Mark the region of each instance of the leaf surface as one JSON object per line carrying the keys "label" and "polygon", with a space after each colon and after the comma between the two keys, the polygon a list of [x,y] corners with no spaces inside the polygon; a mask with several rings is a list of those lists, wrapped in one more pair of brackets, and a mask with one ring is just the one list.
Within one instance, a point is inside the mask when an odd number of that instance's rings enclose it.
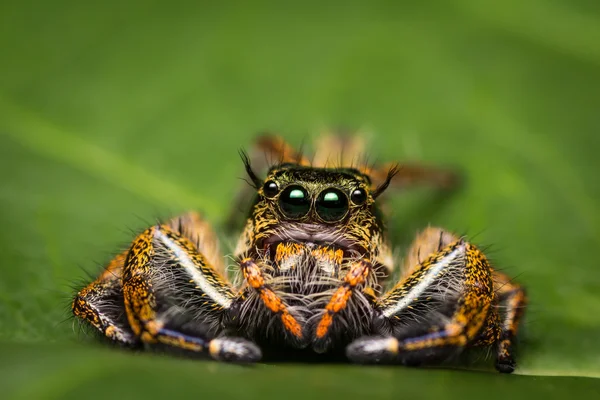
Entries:
{"label": "leaf surface", "polygon": [[[472,0],[427,3],[305,2],[294,4],[271,2],[226,4],[106,2],[99,4],[60,0],[50,2],[0,4],[0,208],[0,327],[2,380],[14,397],[54,398],[76,393],[100,397],[104,392],[88,390],[94,382],[104,382],[107,392],[167,394],[179,389],[194,394],[250,395],[325,398],[330,391],[376,398],[479,395],[491,398],[524,397],[532,393],[581,396],[598,387],[595,378],[600,377],[600,274],[597,252],[600,241],[600,208],[598,106],[600,102],[600,6],[590,1],[507,1],[488,4]],[[294,144],[308,143],[326,127],[361,129],[372,139],[371,160],[419,161],[460,167],[467,179],[466,187],[450,199],[440,199],[421,192],[407,193],[395,200],[392,230],[399,246],[407,244],[416,231],[430,223],[470,235],[477,244],[489,245],[492,262],[526,285],[531,301],[522,333],[517,377],[476,372],[374,368],[334,365],[263,365],[251,369],[143,355],[129,355],[92,346],[93,339],[74,334],[68,308],[74,290],[100,271],[101,265],[130,241],[134,233],[158,219],[196,208],[219,226],[226,218],[231,200],[243,175],[237,149],[249,146],[256,132],[276,130]]]}

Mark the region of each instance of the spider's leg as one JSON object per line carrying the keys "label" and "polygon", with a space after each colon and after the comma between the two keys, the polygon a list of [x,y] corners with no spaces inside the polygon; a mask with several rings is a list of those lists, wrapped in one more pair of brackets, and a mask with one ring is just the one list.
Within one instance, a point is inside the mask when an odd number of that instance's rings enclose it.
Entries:
{"label": "spider's leg", "polygon": [[173,229],[173,223],[151,227],[139,235],[134,241],[126,258],[123,275],[123,288],[125,309],[129,323],[134,333],[148,346],[161,345],[198,353],[206,353],[218,360],[249,362],[256,361],[261,357],[260,348],[246,339],[231,337],[216,337],[234,313],[233,306],[238,297],[227,280],[210,264],[208,260],[198,249],[203,247],[202,243],[195,243],[194,226],[189,226],[189,220],[181,218],[181,226],[177,229]]}
{"label": "spider's leg", "polygon": [[240,268],[245,280],[249,284],[249,289],[257,293],[262,303],[271,312],[279,316],[284,329],[290,336],[293,340],[302,345],[304,337],[302,332],[302,328],[296,317],[290,312],[288,307],[281,297],[275,293],[265,280],[265,276],[257,263],[252,258],[246,257],[239,262]]}
{"label": "spider's leg", "polygon": [[262,151],[267,163],[273,164],[286,163],[292,163],[304,166],[309,166],[310,162],[301,151],[297,151],[280,136],[266,134],[257,138],[256,143],[257,151]]}
{"label": "spider's leg", "polygon": [[166,223],[170,228],[191,240],[195,246],[198,252],[202,254],[219,275],[226,276],[226,270],[220,250],[218,238],[215,231],[212,229],[211,225],[196,212],[190,212],[171,219]]}
{"label": "spider's leg", "polygon": [[340,314],[348,305],[351,298],[362,285],[367,281],[369,274],[373,272],[373,267],[370,261],[366,259],[362,259],[352,263],[349,270],[343,279],[343,283],[334,291],[325,308],[315,328],[313,348],[316,351],[326,351],[331,341],[330,335],[336,316]]}
{"label": "spider's leg", "polygon": [[444,236],[444,232],[439,229],[431,231],[430,240],[439,240],[440,249],[434,251],[413,270],[412,274],[402,280],[379,300],[378,310],[379,314],[375,322],[377,331],[385,337],[363,337],[350,344],[347,349],[348,358],[358,362],[400,362],[406,364],[418,364],[424,362],[441,360],[459,352],[468,344],[478,337],[487,320],[495,300],[491,269],[486,258],[478,248],[463,240],[457,239],[450,235]]}
{"label": "spider's leg", "polygon": [[417,269],[421,268],[421,262],[426,258],[432,254],[440,251],[449,244],[459,239],[451,233],[448,232],[436,227],[429,227],[418,233],[413,241],[402,264],[400,272],[401,272],[400,280],[403,280],[414,273]]}
{"label": "spider's leg", "polygon": [[512,372],[516,365],[514,360],[513,349],[514,342],[517,334],[520,320],[525,310],[527,303],[527,297],[524,289],[518,284],[514,282],[506,275],[498,271],[494,271],[493,276],[495,285],[499,288],[497,289],[498,303],[498,313],[500,317],[500,336],[497,343],[497,353],[496,368],[501,372]]}
{"label": "spider's leg", "polygon": [[127,251],[116,256],[107,266],[101,275],[94,281],[77,293],[72,303],[72,311],[75,316],[87,322],[108,338],[120,344],[132,345],[136,343],[137,339],[129,327],[123,307],[123,294],[121,280],[124,262]]}
{"label": "spider's leg", "polygon": [[[426,185],[435,187],[441,189],[452,189],[459,185],[461,178],[457,172],[452,170],[429,165],[401,163],[397,172],[392,180],[390,188],[399,189],[421,185]],[[375,167],[363,169],[365,173],[370,176],[373,182],[373,187],[375,188],[386,180],[389,170],[398,165],[390,163]]]}
{"label": "spider's leg", "polygon": [[365,155],[364,151],[366,147],[366,141],[362,135],[353,135],[343,132],[339,133],[335,132],[333,133],[327,133],[319,137],[315,144],[315,151],[311,163],[313,167],[321,168],[325,167],[334,168],[357,168],[361,162],[364,162]]}
{"label": "spider's leg", "polygon": [[[371,178],[373,189],[385,182],[390,170],[399,164],[393,163],[388,163],[381,165],[365,165],[361,167],[360,164],[366,162],[365,150],[367,146],[365,138],[360,135],[338,134],[325,134],[316,142],[315,153],[312,160],[312,167],[351,167],[359,169]],[[460,177],[456,171],[450,169],[415,163],[402,163],[392,181],[391,187],[398,189],[425,184],[442,189],[453,189],[460,183]]]}

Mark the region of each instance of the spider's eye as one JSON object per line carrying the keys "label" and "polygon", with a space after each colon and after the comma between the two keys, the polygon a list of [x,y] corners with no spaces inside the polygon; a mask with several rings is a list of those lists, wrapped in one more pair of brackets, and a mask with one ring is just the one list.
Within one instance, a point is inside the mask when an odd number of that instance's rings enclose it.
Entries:
{"label": "spider's eye", "polygon": [[291,185],[283,191],[279,198],[279,207],[286,217],[295,219],[303,217],[309,212],[311,205],[308,193],[302,186],[295,185]]}
{"label": "spider's eye", "polygon": [[348,211],[348,199],[344,192],[335,188],[330,188],[322,191],[319,195],[316,201],[316,212],[323,221],[330,222],[339,221],[345,216]]}
{"label": "spider's eye", "polygon": [[350,197],[350,198],[352,202],[356,205],[361,205],[365,203],[367,199],[367,194],[365,190],[361,188],[353,190]]}
{"label": "spider's eye", "polygon": [[265,182],[263,186],[263,192],[266,197],[271,198],[275,196],[279,191],[279,188],[276,182],[270,180],[266,182]]}

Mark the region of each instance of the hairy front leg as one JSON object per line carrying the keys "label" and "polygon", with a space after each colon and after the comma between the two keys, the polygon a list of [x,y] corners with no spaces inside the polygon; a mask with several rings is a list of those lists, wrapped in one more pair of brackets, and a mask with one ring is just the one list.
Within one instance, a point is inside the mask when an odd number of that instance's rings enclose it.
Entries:
{"label": "hairy front leg", "polygon": [[398,362],[410,365],[443,360],[460,352],[477,337],[485,326],[495,301],[495,295],[490,267],[484,255],[474,245],[449,235],[439,229],[429,230],[428,240],[422,238],[420,245],[426,248],[433,243],[437,243],[438,248],[415,267],[410,275],[402,280],[379,300],[379,316],[376,321],[377,330],[381,337],[362,337],[348,346],[347,353],[349,358],[358,362]]}
{"label": "hairy front leg", "polygon": [[107,338],[120,344],[129,345],[135,345],[138,341],[128,324],[123,304],[123,295],[121,279],[123,271],[123,267],[127,251],[116,256],[107,266],[100,276],[87,286],[77,293],[72,303],[72,311],[75,316],[87,322]]}
{"label": "hairy front leg", "polygon": [[246,339],[234,337],[219,337],[231,316],[237,295],[229,283],[209,262],[194,243],[193,227],[185,224],[185,219],[179,229],[173,229],[172,224],[155,226],[146,230],[134,240],[125,262],[123,277],[124,302],[129,324],[134,332],[146,345],[171,347],[197,353],[208,354],[217,360],[250,362],[259,360],[261,356],[260,348]]}

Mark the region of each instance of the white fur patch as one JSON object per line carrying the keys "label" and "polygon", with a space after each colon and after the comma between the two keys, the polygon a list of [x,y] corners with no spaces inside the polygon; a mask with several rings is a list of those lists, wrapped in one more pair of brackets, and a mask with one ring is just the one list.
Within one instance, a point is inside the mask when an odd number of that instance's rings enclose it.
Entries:
{"label": "white fur patch", "polygon": [[393,307],[386,309],[382,314],[388,318],[397,314],[408,306],[412,302],[423,294],[432,284],[442,271],[448,268],[460,257],[464,256],[465,250],[465,244],[459,246],[445,257],[435,264],[431,266],[424,276],[422,277],[421,281],[411,288],[407,294]]}
{"label": "white fur patch", "polygon": [[159,240],[170,250],[174,253],[177,258],[179,263],[190,276],[196,285],[209,297],[216,303],[225,308],[229,308],[231,306],[232,300],[217,291],[213,286],[206,278],[185,251],[161,231],[158,228],[155,232],[155,238]]}

